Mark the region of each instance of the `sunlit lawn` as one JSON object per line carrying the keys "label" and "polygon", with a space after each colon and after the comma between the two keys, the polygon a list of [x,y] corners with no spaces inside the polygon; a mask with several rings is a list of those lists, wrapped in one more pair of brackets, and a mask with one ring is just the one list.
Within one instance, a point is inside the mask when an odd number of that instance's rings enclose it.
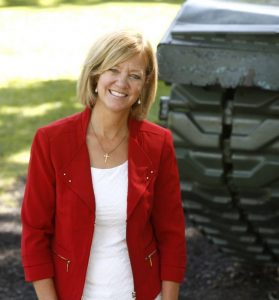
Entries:
{"label": "sunlit lawn", "polygon": [[[29,151],[32,138],[37,128],[54,120],[81,110],[81,106],[77,102],[75,96],[75,87],[81,64],[90,45],[96,37],[106,31],[118,28],[131,28],[142,31],[152,42],[155,48],[179,9],[180,5],[177,1],[157,2],[153,1],[149,2],[138,1],[128,2],[108,2],[95,0],[93,5],[61,5],[57,7],[40,8],[34,7],[0,8],[0,127],[0,197],[5,197],[7,205],[11,206],[15,205],[5,192],[13,185],[17,178],[25,176],[29,155]],[[158,111],[158,97],[169,93],[169,88],[160,82],[156,101],[149,118],[156,122]]]}

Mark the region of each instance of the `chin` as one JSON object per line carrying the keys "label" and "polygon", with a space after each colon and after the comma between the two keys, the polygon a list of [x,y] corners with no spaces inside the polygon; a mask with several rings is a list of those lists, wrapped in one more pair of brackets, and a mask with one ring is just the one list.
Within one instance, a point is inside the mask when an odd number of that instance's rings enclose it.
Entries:
{"label": "chin", "polygon": [[111,112],[118,113],[124,113],[128,111],[130,111],[130,107],[116,106],[109,106],[108,108]]}

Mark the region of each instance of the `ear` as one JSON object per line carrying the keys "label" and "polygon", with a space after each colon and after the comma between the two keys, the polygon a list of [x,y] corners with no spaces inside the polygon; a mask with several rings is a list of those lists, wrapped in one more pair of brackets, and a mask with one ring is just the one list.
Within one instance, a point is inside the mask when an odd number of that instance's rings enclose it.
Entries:
{"label": "ear", "polygon": [[96,91],[98,83],[99,78],[99,74],[98,76],[95,76],[94,80],[92,77],[92,86],[94,93],[98,93]]}

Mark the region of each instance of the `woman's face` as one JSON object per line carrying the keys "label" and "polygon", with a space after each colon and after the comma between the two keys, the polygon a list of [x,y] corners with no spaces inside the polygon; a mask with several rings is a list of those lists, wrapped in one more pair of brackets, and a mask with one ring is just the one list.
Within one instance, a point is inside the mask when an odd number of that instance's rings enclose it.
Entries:
{"label": "woman's face", "polygon": [[98,95],[96,104],[101,104],[105,106],[105,108],[110,110],[114,112],[126,112],[130,111],[131,106],[137,101],[142,91],[146,78],[145,72],[146,68],[144,57],[142,55],[138,54],[123,62],[111,68],[100,75],[97,85]]}

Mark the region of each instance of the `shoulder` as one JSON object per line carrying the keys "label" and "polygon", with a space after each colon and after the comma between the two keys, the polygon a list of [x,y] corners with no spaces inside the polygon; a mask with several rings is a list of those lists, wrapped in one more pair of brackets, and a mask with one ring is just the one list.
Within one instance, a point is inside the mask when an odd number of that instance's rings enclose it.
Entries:
{"label": "shoulder", "polygon": [[173,148],[173,139],[170,130],[159,125],[146,120],[137,121],[135,119],[133,127],[133,134],[135,134],[138,142],[141,146],[145,152],[149,154],[149,156],[155,156],[154,160],[161,157],[161,153],[165,151],[165,149]]}
{"label": "shoulder", "polygon": [[155,143],[160,148],[167,144],[173,145],[173,140],[171,131],[167,128],[165,128],[157,124],[151,122],[147,120],[143,120],[141,121],[137,121],[139,122],[138,126],[139,130],[139,134],[144,141],[153,145],[153,148]]}
{"label": "shoulder", "polygon": [[56,168],[60,169],[62,166],[67,164],[74,156],[80,148],[80,147],[84,142],[85,138],[84,131],[84,124],[86,120],[88,113],[84,112],[80,112],[66,117],[53,122],[38,129],[32,143],[32,153],[43,153],[47,157],[51,157],[52,163]]}
{"label": "shoulder", "polygon": [[80,112],[69,116],[59,119],[39,128],[37,131],[38,136],[39,135],[47,135],[50,140],[63,135],[74,132],[81,127],[82,112]]}
{"label": "shoulder", "polygon": [[159,125],[154,123],[147,120],[144,120],[140,121],[134,121],[138,123],[137,125],[140,133],[144,135],[145,134],[151,135],[154,137],[163,138],[163,139],[167,136],[165,135],[169,135],[170,133],[169,129],[163,127]]}

